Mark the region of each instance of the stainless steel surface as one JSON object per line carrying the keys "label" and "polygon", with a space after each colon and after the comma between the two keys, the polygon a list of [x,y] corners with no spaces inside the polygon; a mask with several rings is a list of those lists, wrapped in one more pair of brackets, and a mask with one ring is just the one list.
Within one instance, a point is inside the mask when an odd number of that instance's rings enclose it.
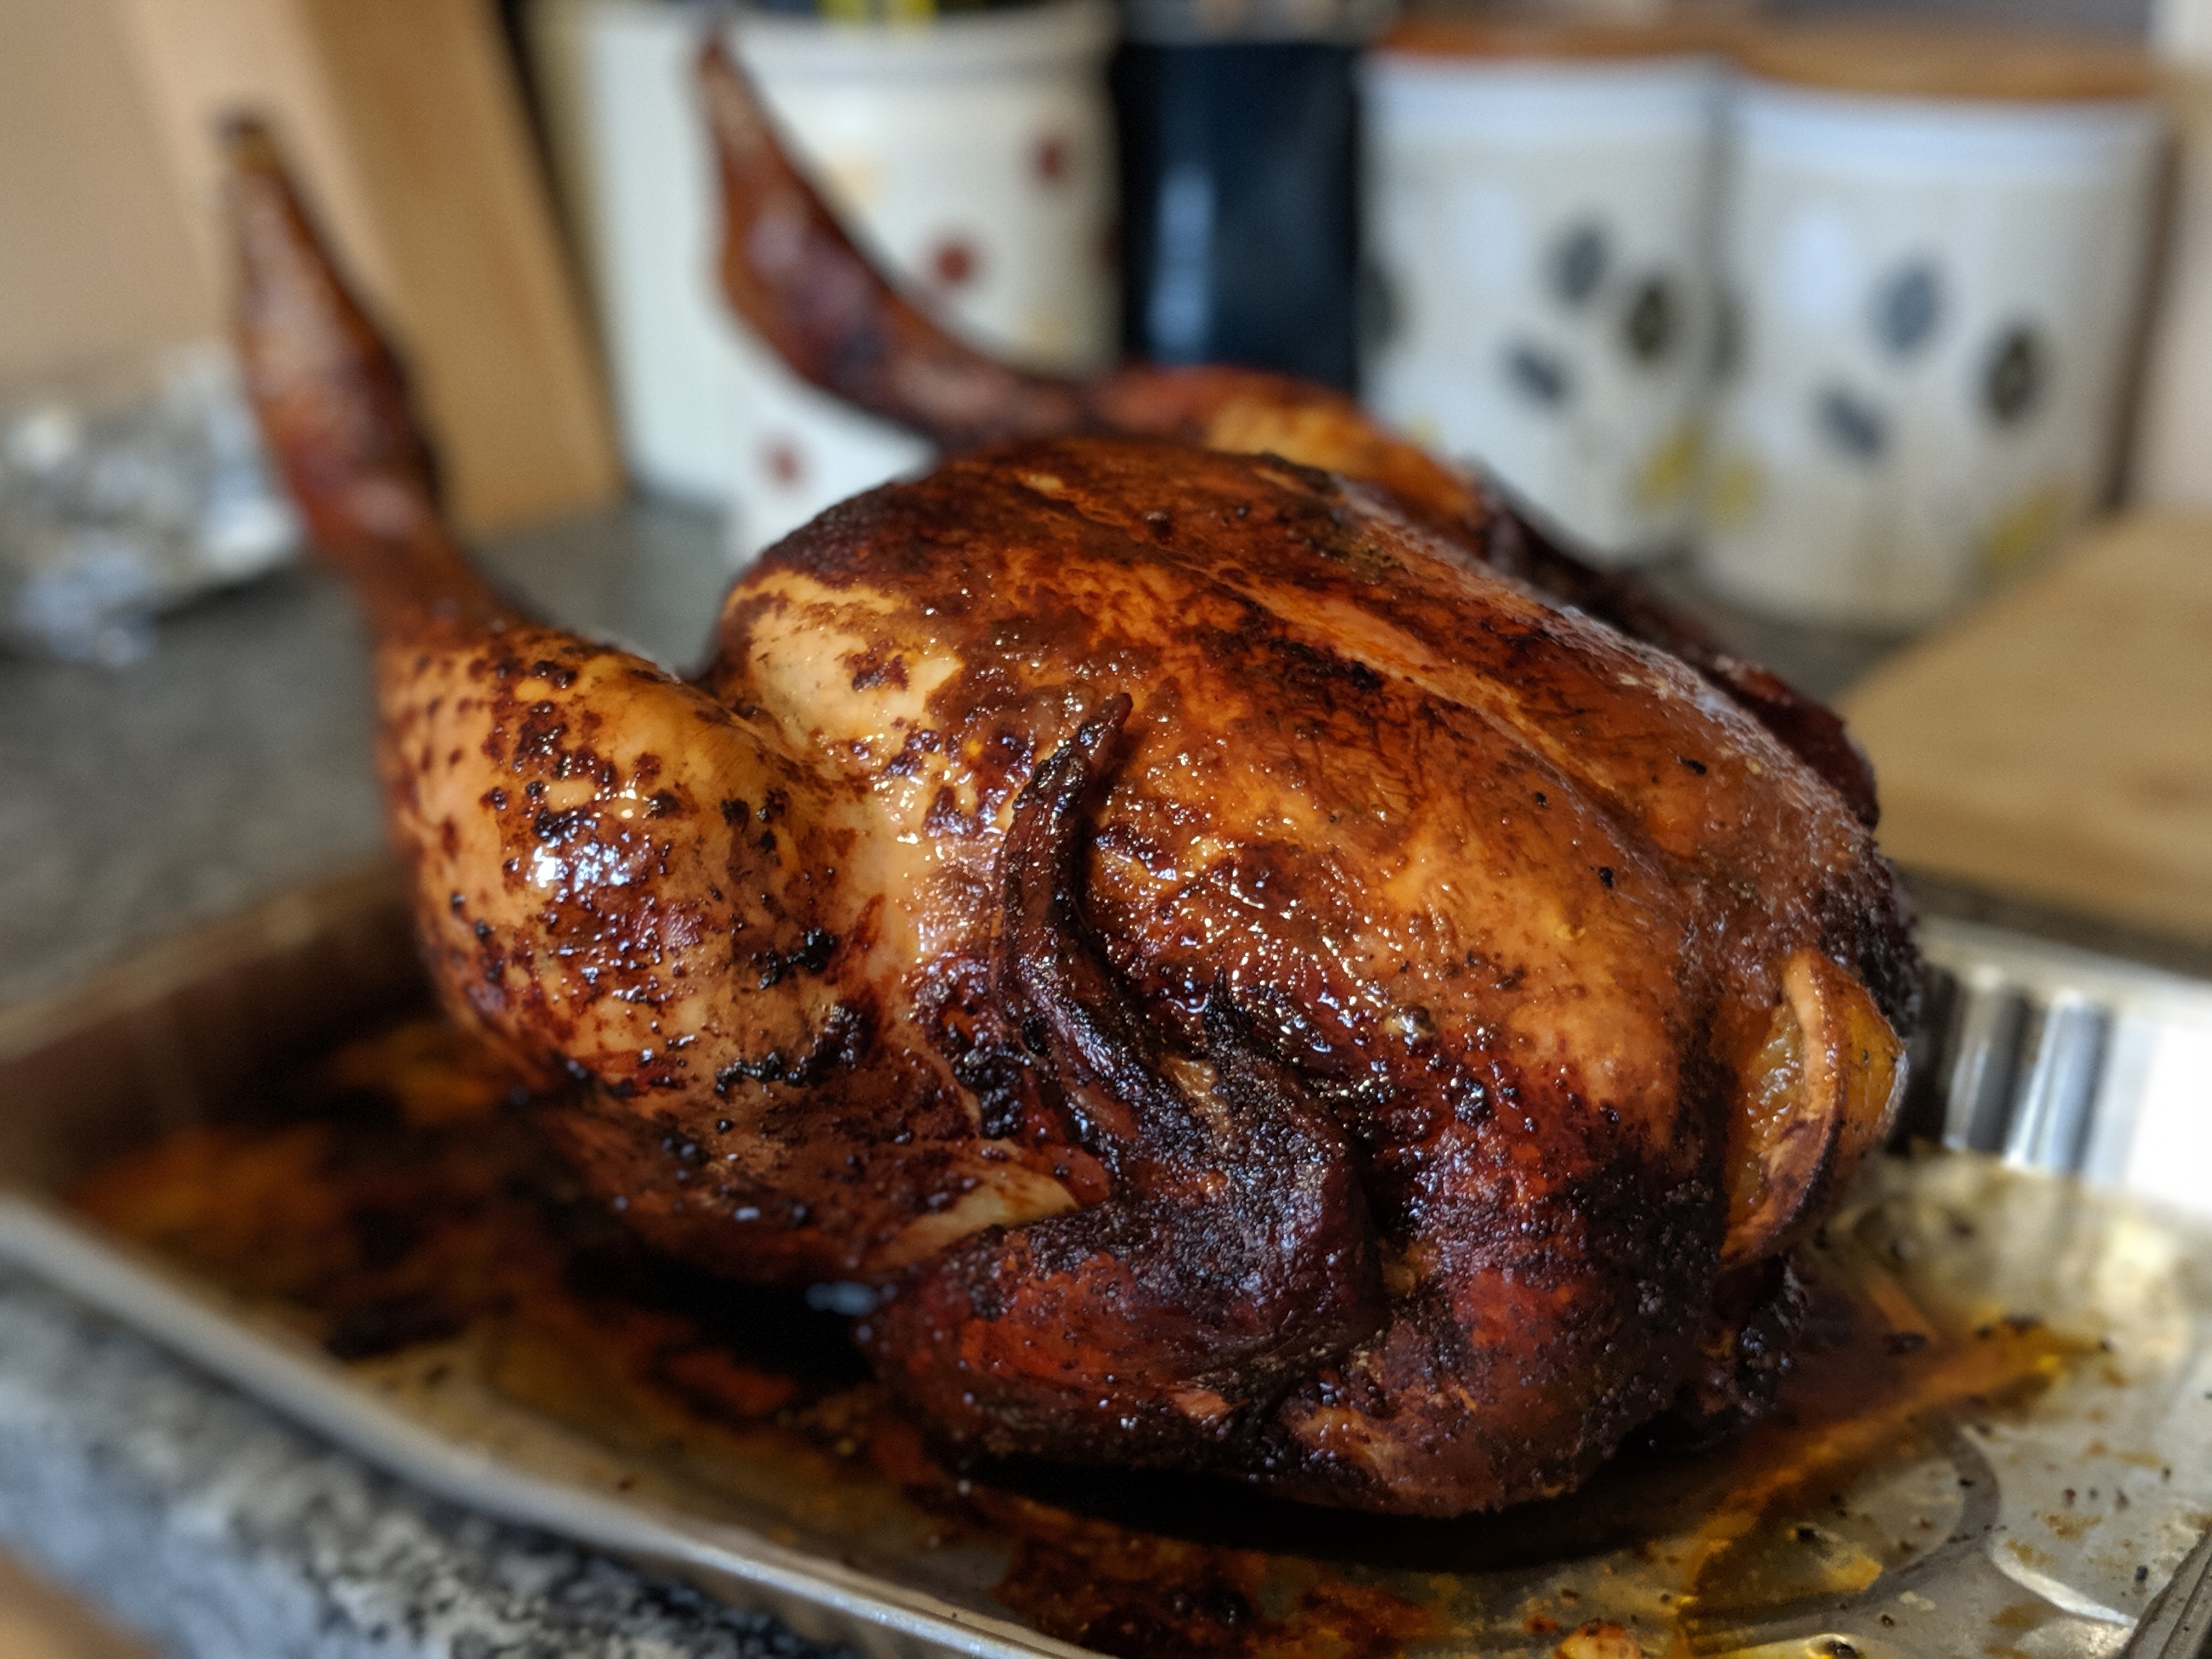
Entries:
{"label": "stainless steel surface", "polygon": [[2076,1174],[2201,1214],[2212,1215],[2212,982],[2122,957],[1975,921],[1937,915],[1923,918],[1919,939],[1932,970],[1927,1019],[1914,1045],[1915,1085],[1905,1112],[1908,1128],[1950,1147],[1996,1153],[2014,1166]]}

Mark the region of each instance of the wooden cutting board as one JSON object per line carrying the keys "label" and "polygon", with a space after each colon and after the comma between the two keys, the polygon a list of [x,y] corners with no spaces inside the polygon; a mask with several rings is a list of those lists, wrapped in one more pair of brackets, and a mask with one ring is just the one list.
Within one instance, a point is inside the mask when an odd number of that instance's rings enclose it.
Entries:
{"label": "wooden cutting board", "polygon": [[1880,840],[1900,865],[1990,890],[2195,941],[2212,941],[2212,518],[2139,512],[2106,522],[2052,566],[1885,663],[1841,699],[1839,706],[1875,763],[1883,811]]}

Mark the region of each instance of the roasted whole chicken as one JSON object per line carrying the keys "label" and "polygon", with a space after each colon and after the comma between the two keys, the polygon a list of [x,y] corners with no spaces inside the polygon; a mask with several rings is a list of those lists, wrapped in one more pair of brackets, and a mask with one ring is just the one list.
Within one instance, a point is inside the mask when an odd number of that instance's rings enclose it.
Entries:
{"label": "roasted whole chicken", "polygon": [[[550,1089],[550,1127],[589,1186],[655,1245],[738,1279],[830,1287],[877,1370],[956,1448],[1214,1472],[1302,1500],[1443,1515],[1562,1491],[1656,1413],[1724,1413],[1776,1363],[1779,1255],[1884,1134],[1899,1091],[1915,965],[1892,877],[1872,846],[1866,772],[1832,719],[1545,545],[1482,493],[1328,394],[1262,375],[1131,370],[1088,387],[1015,376],[939,335],[875,278],[775,150],[736,72],[710,54],[704,76],[732,199],[731,289],[803,367],[813,339],[888,409],[963,453],[836,508],[769,552],[729,595],[712,665],[693,682],[518,614],[471,572],[444,527],[398,370],[319,244],[264,132],[241,124],[228,139],[243,356],[258,415],[319,543],[372,617],[387,810],[442,1001]],[[746,246],[814,258],[817,277],[779,296],[744,263]],[[1685,643],[1698,668],[1601,618]]]}

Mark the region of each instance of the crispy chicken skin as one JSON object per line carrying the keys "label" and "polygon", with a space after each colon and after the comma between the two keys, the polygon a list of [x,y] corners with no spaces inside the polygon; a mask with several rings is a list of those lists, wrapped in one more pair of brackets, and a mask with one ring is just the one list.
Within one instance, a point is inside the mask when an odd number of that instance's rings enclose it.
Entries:
{"label": "crispy chicken skin", "polygon": [[770,551],[729,596],[712,665],[696,683],[520,616],[471,574],[442,526],[397,369],[315,241],[264,134],[244,125],[229,140],[243,359],[259,416],[320,547],[359,590],[375,628],[380,762],[393,840],[412,870],[424,952],[443,1003],[545,1082],[574,1082],[550,1127],[585,1179],[652,1242],[734,1278],[851,1284],[878,1299],[854,1331],[878,1371],[951,1439],[989,1451],[1213,1470],[1297,1498],[1443,1515],[1560,1491],[1717,1364],[1773,1259],[1882,1136],[1899,1091],[1914,962],[1890,876],[1846,793],[1698,672],[1470,556],[1464,531],[1395,486],[1160,438],[1067,434],[1003,442],[843,504]]}

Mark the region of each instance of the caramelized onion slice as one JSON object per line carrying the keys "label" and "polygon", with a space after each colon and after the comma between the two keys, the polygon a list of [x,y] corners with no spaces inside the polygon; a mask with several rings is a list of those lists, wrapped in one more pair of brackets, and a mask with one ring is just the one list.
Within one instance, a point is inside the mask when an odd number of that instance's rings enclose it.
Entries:
{"label": "caramelized onion slice", "polygon": [[1784,998],[1774,1009],[1765,1040],[1747,1069],[1729,1146],[1729,1216],[1723,1248],[1723,1266],[1735,1266],[1767,1255],[1788,1243],[1799,1222],[1809,1219],[1887,1135],[1904,1092],[1906,1068],[1904,1045],[1857,978],[1814,951],[1796,951],[1784,965]]}

